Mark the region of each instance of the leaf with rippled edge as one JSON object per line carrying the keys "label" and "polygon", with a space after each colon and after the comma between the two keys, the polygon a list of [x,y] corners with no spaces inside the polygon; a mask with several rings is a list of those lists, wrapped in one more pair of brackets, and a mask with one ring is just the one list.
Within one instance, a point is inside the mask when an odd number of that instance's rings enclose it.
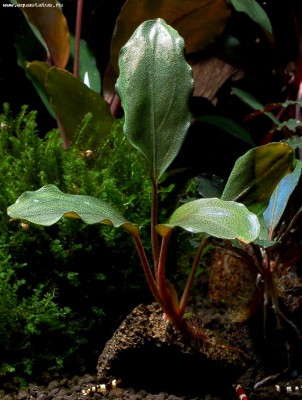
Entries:
{"label": "leaf with rippled edge", "polygon": [[225,200],[233,200],[242,203],[251,211],[258,215],[262,214],[268,205],[272,194],[281,179],[287,174],[293,171],[296,162],[294,150],[285,143],[271,143],[250,150],[237,160],[224,189],[223,193],[221,198]]}
{"label": "leaf with rippled edge", "polygon": [[116,227],[123,227],[128,231],[135,236],[139,236],[140,232],[138,227],[125,219],[122,215],[106,202],[90,196],[82,195],[65,194],[58,189],[55,185],[47,185],[36,191],[27,191],[22,194],[13,205],[9,206],[7,211],[8,215],[14,219],[19,219],[26,220],[33,223],[46,226],[50,226],[60,220],[63,216],[82,219],[85,223],[90,224],[102,223]]}
{"label": "leaf with rippled edge", "polygon": [[148,161],[153,180],[157,182],[177,155],[182,145],[191,121],[191,115],[189,109],[189,99],[193,90],[192,70],[184,58],[184,41],[174,29],[161,19],[146,21],[140,25],[126,45],[122,48],[119,61],[120,73],[116,86],[125,114],[124,132],[129,142],[143,154]]}
{"label": "leaf with rippled edge", "polygon": [[156,229],[161,236],[164,236],[174,228],[179,227],[193,233],[204,233],[208,235],[223,239],[238,239],[247,243],[251,242],[257,238],[260,232],[260,225],[257,216],[249,211],[244,205],[231,201],[225,201],[215,198],[209,199],[200,199],[189,202],[179,207],[172,215],[167,223],[157,225]]}

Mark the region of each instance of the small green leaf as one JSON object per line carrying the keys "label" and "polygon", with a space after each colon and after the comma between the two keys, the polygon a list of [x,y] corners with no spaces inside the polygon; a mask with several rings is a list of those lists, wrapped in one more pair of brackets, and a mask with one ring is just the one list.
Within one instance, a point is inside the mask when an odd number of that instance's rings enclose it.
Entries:
{"label": "small green leaf", "polygon": [[293,149],[285,143],[270,143],[270,144],[251,149],[237,160],[225,187],[221,198],[224,200],[230,200],[237,201],[244,204],[249,210],[259,215],[265,210],[269,203],[271,195],[282,178],[287,174],[293,171],[295,167],[295,155]]}
{"label": "small green leaf", "polygon": [[256,0],[229,0],[232,4],[236,10],[236,11],[245,13],[246,14],[256,23],[264,30],[272,34],[272,26],[268,16],[265,11],[261,6]]}
{"label": "small green leaf", "polygon": [[297,136],[292,135],[288,140],[287,138],[286,143],[292,147],[294,149],[301,149],[302,147],[302,140],[301,136]]}
{"label": "small green leaf", "polygon": [[273,123],[279,126],[280,124],[279,120],[275,117],[273,113],[265,111],[265,106],[249,93],[241,89],[237,88],[232,88],[232,92],[230,92],[238,97],[246,104],[256,111],[261,111],[273,121]]}
{"label": "small green leaf", "polygon": [[9,216],[15,219],[23,219],[39,225],[49,226],[55,223],[64,216],[75,218],[81,218],[86,224],[94,224],[99,223],[112,225],[116,227],[122,226],[135,236],[139,236],[140,232],[138,226],[129,222],[109,204],[103,201],[90,196],[80,195],[65,194],[59,190],[55,185],[47,185],[36,191],[29,191],[25,192],[17,199],[16,203],[10,206],[7,211]]}
{"label": "small green leaf", "polygon": [[222,116],[216,115],[205,115],[196,117],[196,121],[205,122],[217,127],[254,147],[255,143],[252,138],[249,132],[244,128],[231,119]]}
{"label": "small green leaf", "polygon": [[168,25],[161,19],[146,21],[139,26],[125,46],[121,50],[119,62],[120,74],[115,88],[121,100],[125,115],[124,132],[130,143],[140,151],[148,161],[154,181],[158,181],[178,153],[182,145],[191,121],[191,116],[189,110],[189,98],[193,90],[192,72],[184,57],[184,41],[173,28]]}
{"label": "small green leaf", "polygon": [[[86,40],[80,39],[80,48],[79,77],[83,83],[87,75],[89,82],[88,87],[98,93],[101,93],[101,83],[100,72],[97,67],[96,59],[90,48],[88,46]],[[71,43],[71,47],[70,56],[73,61],[74,59],[75,47],[75,39],[72,34],[70,38]]]}
{"label": "small green leaf", "polygon": [[258,237],[260,230],[259,222],[257,216],[249,211],[244,205],[231,201],[225,201],[215,198],[209,199],[200,199],[189,202],[179,207],[172,215],[167,223],[157,225],[157,229],[158,233],[164,236],[175,227],[180,227],[192,233],[205,233],[209,235],[224,239],[238,239],[247,243],[253,241]]}
{"label": "small green leaf", "polygon": [[289,119],[283,122],[278,125],[277,129],[280,130],[284,128],[293,132],[295,132],[299,127],[301,130],[302,124],[302,123],[300,120],[294,119]]}

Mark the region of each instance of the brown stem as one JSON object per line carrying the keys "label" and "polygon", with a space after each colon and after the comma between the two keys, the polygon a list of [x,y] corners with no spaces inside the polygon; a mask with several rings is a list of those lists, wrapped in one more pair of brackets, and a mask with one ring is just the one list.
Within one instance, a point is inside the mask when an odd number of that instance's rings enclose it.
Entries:
{"label": "brown stem", "polygon": [[83,0],[77,0],[77,10],[76,19],[75,40],[75,45],[74,60],[74,64],[73,73],[75,77],[79,77],[79,68],[80,48],[81,28],[82,24],[83,6]]}
{"label": "brown stem", "polygon": [[[301,19],[293,2],[291,4],[293,23],[296,33],[298,40],[298,54],[299,54],[297,62],[293,85],[295,92],[296,100],[300,100],[302,97],[302,26]],[[301,120],[301,107],[296,103],[296,108],[295,117],[297,120]]]}
{"label": "brown stem", "polygon": [[199,246],[198,250],[195,256],[189,276],[181,299],[179,309],[179,313],[180,317],[183,317],[188,299],[191,292],[191,290],[193,282],[200,260],[201,257],[205,247],[208,242],[208,237],[205,237],[201,242]]}
{"label": "brown stem", "polygon": [[[285,242],[285,240],[287,237],[291,232],[293,228],[293,227],[297,221],[301,214],[300,209],[294,216],[291,220],[289,224],[287,225],[285,230],[284,233],[282,232],[282,241]],[[279,236],[278,234],[277,240],[279,240],[281,236],[281,233]]]}
{"label": "brown stem", "polygon": [[143,246],[139,237],[135,235],[132,235],[141,263],[142,266],[150,289],[155,299],[160,306],[164,309],[165,309],[165,303],[160,294],[156,285],[156,283],[152,274],[150,266],[146,255]]}
{"label": "brown stem", "polygon": [[156,279],[159,292],[162,298],[164,299],[166,303],[171,301],[170,300],[170,295],[167,289],[166,283],[165,270],[166,259],[167,247],[168,241],[171,234],[172,230],[169,232],[163,237],[160,252],[158,266]]}
{"label": "brown stem", "polygon": [[157,277],[157,274],[159,255],[160,252],[159,247],[158,235],[155,228],[157,224],[158,220],[158,183],[154,181],[153,183],[152,190],[152,198],[151,219],[151,238],[152,252],[154,265],[155,277]]}
{"label": "brown stem", "polygon": [[62,124],[61,123],[58,117],[56,118],[57,122],[57,125],[60,132],[60,133],[62,140],[62,146],[64,150],[65,150],[69,149],[70,145],[70,142],[66,134]]}
{"label": "brown stem", "polygon": [[255,262],[255,266],[258,271],[262,276],[263,274],[263,258],[259,247],[253,243],[250,244],[250,245],[253,252],[253,257]]}
{"label": "brown stem", "polygon": [[155,299],[162,309],[165,314],[166,314],[173,325],[182,333],[186,332],[187,334],[187,329],[186,325],[183,320],[179,316],[172,304],[171,298],[163,299],[158,289],[155,281],[151,272],[151,269],[148,261],[143,247],[140,239],[138,236],[132,235],[137,249],[144,272],[150,289]]}

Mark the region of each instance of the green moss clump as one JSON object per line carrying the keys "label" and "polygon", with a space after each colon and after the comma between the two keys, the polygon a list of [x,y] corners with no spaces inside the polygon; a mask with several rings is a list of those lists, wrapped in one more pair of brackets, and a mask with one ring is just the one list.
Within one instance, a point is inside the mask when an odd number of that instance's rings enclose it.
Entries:
{"label": "green moss clump", "polygon": [[[151,300],[132,242],[126,232],[96,225],[87,226],[78,220],[63,219],[57,224],[46,228],[8,220],[6,210],[24,191],[37,189],[46,184],[55,184],[64,192],[91,195],[108,201],[121,211],[129,221],[138,222],[149,235],[151,189],[145,165],[140,154],[130,146],[124,137],[121,121],[117,121],[110,133],[98,149],[89,150],[80,144],[89,126],[89,117],[80,128],[74,145],[67,151],[63,151],[60,133],[55,129],[40,138],[36,123],[36,113],[24,106],[18,116],[13,116],[8,104],[4,104],[3,112],[0,116],[0,223],[1,227],[0,246],[0,351],[1,355],[0,376],[9,378],[11,373],[20,378],[46,370],[56,370],[75,366],[76,372],[82,372],[91,365],[95,368],[98,355],[104,344],[122,319],[138,302]],[[166,197],[173,187],[162,189],[162,198]]]}

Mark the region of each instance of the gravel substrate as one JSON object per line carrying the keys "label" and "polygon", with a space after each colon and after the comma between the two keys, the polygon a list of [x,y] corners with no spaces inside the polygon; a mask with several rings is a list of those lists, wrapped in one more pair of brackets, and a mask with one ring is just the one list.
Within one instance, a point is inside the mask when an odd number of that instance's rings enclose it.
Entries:
{"label": "gravel substrate", "polygon": [[179,397],[175,395],[163,392],[156,394],[152,394],[142,390],[136,391],[131,388],[118,387],[106,393],[96,393],[91,396],[82,395],[82,389],[89,385],[96,383],[96,376],[88,374],[82,376],[75,376],[69,379],[65,378],[51,380],[48,384],[42,385],[38,385],[34,383],[28,385],[28,387],[23,388],[18,391],[10,390],[0,390],[0,399],[3,400],[80,400],[100,399],[121,400],[204,400],[221,400],[208,395],[202,399],[197,397],[193,398],[189,398],[184,396]]}

